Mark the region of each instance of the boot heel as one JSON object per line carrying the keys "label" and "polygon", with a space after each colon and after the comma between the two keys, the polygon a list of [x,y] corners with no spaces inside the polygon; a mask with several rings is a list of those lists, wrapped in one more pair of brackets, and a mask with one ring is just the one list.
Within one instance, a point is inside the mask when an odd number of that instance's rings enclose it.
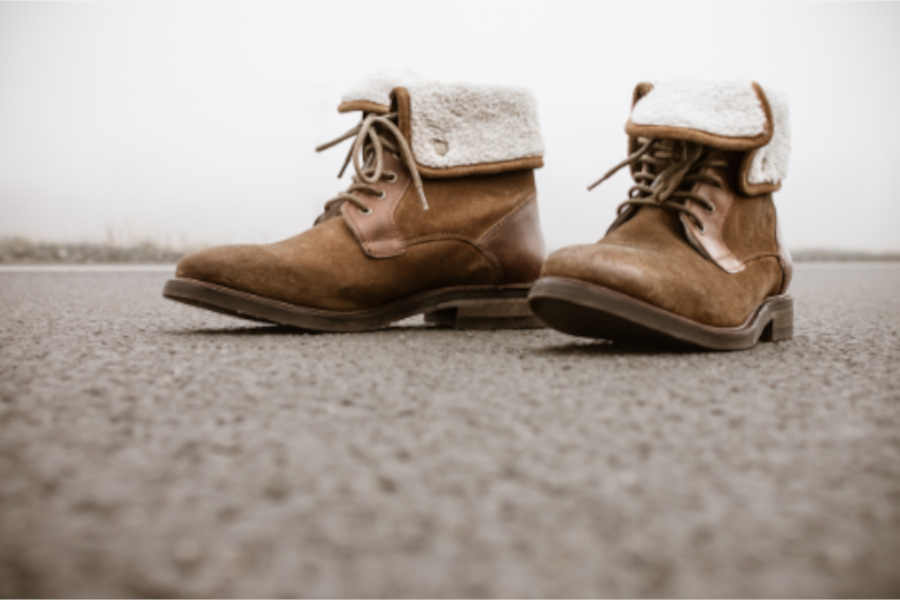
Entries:
{"label": "boot heel", "polygon": [[433,325],[458,329],[517,329],[540,328],[546,327],[533,313],[528,305],[526,297],[512,299],[480,300],[461,300],[452,302],[450,306],[433,311],[425,313],[425,322]]}
{"label": "boot heel", "polygon": [[771,319],[764,329],[760,340],[774,342],[793,339],[793,300],[790,296],[785,296],[772,301],[773,305],[771,309]]}

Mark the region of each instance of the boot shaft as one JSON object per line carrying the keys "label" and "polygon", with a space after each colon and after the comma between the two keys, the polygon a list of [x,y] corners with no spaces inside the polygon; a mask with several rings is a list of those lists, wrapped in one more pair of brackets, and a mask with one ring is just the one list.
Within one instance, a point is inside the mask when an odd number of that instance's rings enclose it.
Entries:
{"label": "boot shaft", "polygon": [[362,164],[373,170],[372,161],[379,160],[381,176],[362,206],[345,201],[339,212],[368,257],[383,259],[402,255],[410,246],[440,239],[457,239],[477,247],[496,267],[501,276],[497,283],[531,282],[538,275],[544,255],[544,244],[539,221],[533,169],[541,166],[543,149],[533,96],[523,89],[419,82],[408,87],[396,86],[388,94],[382,81],[380,89],[361,85],[355,96],[345,96],[338,110],[342,112],[360,111],[363,121],[375,120],[374,135],[386,136],[385,123],[377,119],[388,118],[396,125],[409,151],[409,157],[398,146],[376,158],[373,139],[365,140],[351,151],[362,155]]}

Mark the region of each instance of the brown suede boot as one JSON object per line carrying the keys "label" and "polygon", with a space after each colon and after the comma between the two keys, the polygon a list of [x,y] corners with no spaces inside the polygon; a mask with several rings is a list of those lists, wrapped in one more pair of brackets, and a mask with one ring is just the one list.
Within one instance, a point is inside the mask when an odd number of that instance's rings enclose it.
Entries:
{"label": "brown suede boot", "polygon": [[545,258],[539,223],[533,169],[542,166],[542,145],[533,97],[526,91],[508,88],[420,83],[345,98],[338,111],[360,111],[363,120],[352,130],[319,150],[351,138],[355,139],[344,164],[353,163],[356,173],[349,188],[330,201],[311,229],[275,244],[216,247],[186,256],[177,266],[176,278],[167,283],[163,293],[167,298],[236,316],[323,331],[358,331],[375,329],[422,312],[431,323],[463,327],[542,327],[527,306],[527,293]]}
{"label": "brown suede boot", "polygon": [[753,346],[759,339],[775,341],[792,338],[793,301],[786,293],[791,276],[791,260],[779,237],[773,196],[786,172],[790,147],[787,106],[776,94],[766,94],[758,84],[642,83],[635,90],[631,117],[625,128],[629,136],[629,156],[588,189],[629,164],[635,182],[605,237],[597,243],[564,248],[550,255],[529,297],[534,312],[550,326],[570,334],[622,341],[660,338],[712,349],[741,349]]}

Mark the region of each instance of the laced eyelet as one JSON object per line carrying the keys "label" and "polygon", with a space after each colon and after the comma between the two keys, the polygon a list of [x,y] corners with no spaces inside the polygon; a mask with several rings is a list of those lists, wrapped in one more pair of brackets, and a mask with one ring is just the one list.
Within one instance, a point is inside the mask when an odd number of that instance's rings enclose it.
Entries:
{"label": "laced eyelet", "polygon": [[[385,153],[401,161],[406,169],[403,173],[410,178],[423,210],[427,211],[429,207],[415,157],[403,132],[398,125],[399,116],[396,112],[385,114],[364,113],[361,121],[358,125],[332,141],[317,146],[316,151],[322,151],[354,136],[354,142],[338,174],[339,178],[350,164],[356,172],[353,184],[336,198],[345,199],[354,192],[362,191],[371,197],[385,198],[386,194],[373,189],[378,174],[378,180],[399,181],[398,174],[384,168]],[[358,201],[354,196],[354,202]]]}
{"label": "laced eyelet", "polygon": [[383,190],[381,190],[378,196],[379,199],[384,199],[386,196],[386,192]]}
{"label": "laced eyelet", "polygon": [[717,212],[717,206],[714,204],[709,204],[711,205],[705,207],[708,213],[711,214]]}
{"label": "laced eyelet", "polygon": [[364,215],[368,215],[372,213],[373,212],[371,208],[365,207],[367,208],[362,209],[361,207],[360,212]]}

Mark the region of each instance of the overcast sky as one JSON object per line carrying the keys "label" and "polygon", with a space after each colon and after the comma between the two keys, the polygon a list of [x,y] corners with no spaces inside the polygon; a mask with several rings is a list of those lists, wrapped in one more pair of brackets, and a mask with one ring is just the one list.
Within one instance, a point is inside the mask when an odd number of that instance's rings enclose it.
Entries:
{"label": "overcast sky", "polygon": [[753,79],[784,90],[791,100],[794,148],[788,180],[776,198],[787,243],[794,248],[826,247],[900,251],[900,3],[762,3],[450,1],[341,2],[230,2],[2,3],[0,16],[0,235],[25,235],[36,239],[132,242],[148,238],[171,245],[274,240],[307,228],[328,198],[347,185],[334,179],[347,147],[316,155],[312,147],[350,128],[358,117],[334,111],[343,90],[378,69],[408,68],[428,78],[523,85],[536,92],[546,149],[545,167],[538,172],[538,194],[549,246],[594,240],[603,234],[630,183],[626,170],[590,194],[584,186],[625,156],[624,126],[633,85],[640,80],[683,78]]}

